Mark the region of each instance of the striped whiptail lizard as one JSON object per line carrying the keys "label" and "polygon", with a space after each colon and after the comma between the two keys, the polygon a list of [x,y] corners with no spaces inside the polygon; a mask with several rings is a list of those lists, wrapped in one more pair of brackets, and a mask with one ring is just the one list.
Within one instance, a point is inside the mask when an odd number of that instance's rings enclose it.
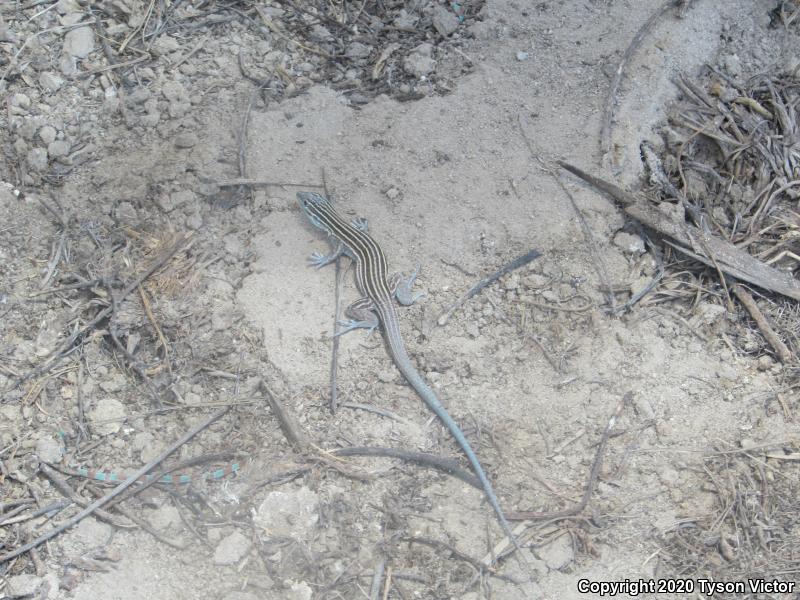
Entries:
{"label": "striped whiptail lizard", "polygon": [[404,281],[399,273],[389,276],[386,258],[378,243],[367,233],[366,221],[358,218],[349,224],[336,212],[327,198],[315,192],[299,192],[297,196],[303,210],[313,225],[325,232],[336,244],[336,249],[331,255],[312,254],[311,265],[319,267],[329,264],[343,254],[354,260],[357,285],[364,297],[351,304],[346,311],[351,320],[343,323],[345,327],[339,334],[358,328],[366,328],[371,331],[382,324],[385,340],[392,358],[402,374],[428,406],[442,421],[461,447],[479,480],[504,532],[519,551],[520,547],[502,510],[492,487],[478,459],[462,431],[412,364],[400,332],[398,315],[392,298],[405,305],[411,304],[422,295],[411,295],[411,287],[417,275],[417,271]]}

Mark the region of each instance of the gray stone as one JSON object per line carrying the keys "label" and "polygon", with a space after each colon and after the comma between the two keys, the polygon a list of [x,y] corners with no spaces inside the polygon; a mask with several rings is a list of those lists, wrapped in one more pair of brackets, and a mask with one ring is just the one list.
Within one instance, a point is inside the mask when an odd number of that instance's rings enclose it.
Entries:
{"label": "gray stone", "polygon": [[457,30],[461,21],[453,12],[443,5],[438,5],[434,8],[432,22],[434,27],[440,35],[445,37],[449,36]]}
{"label": "gray stone", "polygon": [[138,87],[126,95],[126,104],[129,106],[133,106],[141,104],[150,99],[152,95],[149,89],[142,87]]}
{"label": "gray stone", "polygon": [[286,596],[286,600],[311,600],[313,595],[313,591],[309,584],[303,581],[298,582],[291,582],[288,592]]}
{"label": "gray stone", "polygon": [[138,216],[136,210],[133,205],[129,202],[123,202],[118,205],[116,212],[116,215],[118,220],[131,223],[136,221]]}
{"label": "gray stone", "polygon": [[143,126],[152,127],[156,126],[160,120],[160,114],[157,110],[152,112],[149,112],[141,117],[140,121]]}
{"label": "gray stone", "polygon": [[333,36],[328,29],[321,25],[317,24],[311,28],[310,35],[311,39],[317,42],[327,42],[333,40]]}
{"label": "gray stone", "polygon": [[171,102],[182,102],[186,101],[188,97],[187,92],[184,86],[178,82],[174,81],[169,81],[164,83],[161,89],[162,93],[167,100]]}
{"label": "gray stone", "polygon": [[93,518],[85,518],[71,530],[71,541],[77,544],[83,551],[107,544],[113,533],[112,526],[98,521]]}
{"label": "gray stone", "polygon": [[181,524],[182,520],[179,512],[177,508],[170,504],[165,504],[164,506],[148,511],[148,520],[159,531],[167,529],[172,526],[177,526]]}
{"label": "gray stone", "polygon": [[7,578],[7,587],[5,588],[3,598],[28,598],[39,597],[39,590],[45,580],[35,575],[22,573],[24,574],[15,575]]}
{"label": "gray stone", "polygon": [[549,569],[554,570],[559,570],[565,568],[574,560],[574,556],[572,544],[572,539],[570,535],[562,535],[550,544],[538,550],[539,557],[542,559]]}
{"label": "gray stone", "polygon": [[168,198],[161,201],[161,205],[168,213],[184,205],[195,205],[195,194],[190,190],[180,190],[171,194],[170,194]]}
{"label": "gray stone", "polygon": [[27,154],[29,147],[27,143],[24,138],[18,136],[15,140],[13,145],[17,156],[21,157]]}
{"label": "gray stone", "polygon": [[41,461],[48,463],[56,463],[60,460],[64,452],[64,447],[62,442],[51,435],[45,435],[36,441],[35,451],[37,456]]}
{"label": "gray stone", "polygon": [[519,61],[523,61],[528,60],[529,56],[529,52],[520,51],[516,53],[516,59]]}
{"label": "gray stone", "polygon": [[90,54],[95,48],[95,39],[94,30],[88,26],[73,29],[67,32],[64,39],[63,52],[67,55],[76,58],[84,58]]}
{"label": "gray stone", "polygon": [[233,324],[235,316],[233,311],[234,309],[232,302],[225,301],[214,307],[211,318],[211,323],[213,331],[224,331],[229,329]]}
{"label": "gray stone", "polygon": [[641,237],[622,231],[616,234],[614,238],[614,244],[628,254],[635,255],[643,254],[645,250],[644,243]]}
{"label": "gray stone", "polygon": [[49,144],[48,145],[48,153],[50,157],[55,159],[64,157],[68,155],[70,150],[70,144],[65,140],[56,140]]}
{"label": "gray stone", "polygon": [[30,97],[23,93],[19,92],[12,95],[10,99],[10,103],[12,107],[18,107],[24,109],[30,108],[31,102]]}
{"label": "gray stone", "polygon": [[77,74],[77,62],[75,57],[70,55],[66,53],[62,53],[61,57],[59,59],[59,69],[61,73],[67,76],[72,76]]}
{"label": "gray stone", "polygon": [[742,73],[742,67],[740,58],[736,54],[732,54],[724,57],[723,62],[724,69],[733,77],[739,77]]}
{"label": "gray stone", "polygon": [[42,142],[46,144],[49,144],[56,140],[57,132],[55,128],[50,125],[45,125],[38,131],[38,135]]}
{"label": "gray stone", "polygon": [[46,171],[48,164],[48,158],[47,151],[42,148],[34,148],[29,150],[26,156],[26,161],[28,165],[32,170],[40,173]]}
{"label": "gray stone", "polygon": [[192,148],[197,144],[199,140],[197,135],[192,132],[183,132],[185,133],[178,134],[175,138],[175,146],[179,148]]}
{"label": "gray stone", "polygon": [[245,557],[250,550],[251,544],[250,540],[243,534],[237,530],[224,538],[219,542],[215,550],[213,558],[214,563],[218,565],[230,565],[235,564]]}
{"label": "gray stone", "polygon": [[433,45],[429,43],[422,43],[412,50],[406,58],[404,62],[404,68],[407,73],[417,78],[421,78],[435,70],[436,62],[432,57],[433,49]]}
{"label": "gray stone", "polygon": [[301,539],[307,539],[318,522],[318,513],[317,508],[319,501],[318,496],[307,487],[302,487],[296,490],[288,491],[277,490],[269,493],[258,509],[253,521],[258,527],[262,528],[267,536],[294,537]]}
{"label": "gray stone", "polygon": [[202,215],[196,211],[186,217],[185,223],[188,229],[195,231],[199,230],[202,227],[203,223]]}
{"label": "gray stone", "polygon": [[413,29],[418,21],[418,17],[415,15],[410,13],[403,8],[398,14],[393,23],[395,27],[402,29]]}
{"label": "gray stone", "polygon": [[366,45],[362,43],[358,42],[352,42],[348,47],[345,54],[347,57],[352,59],[365,58],[369,56],[372,50],[372,46]]}
{"label": "gray stone", "polygon": [[51,93],[58,91],[64,83],[64,79],[52,72],[48,71],[44,71],[39,76],[39,85],[45,90]]}
{"label": "gray stone", "polygon": [[120,430],[123,420],[127,415],[124,405],[117,400],[110,398],[104,398],[99,400],[96,407],[90,411],[87,416],[94,431],[100,435],[109,435],[117,433]]}

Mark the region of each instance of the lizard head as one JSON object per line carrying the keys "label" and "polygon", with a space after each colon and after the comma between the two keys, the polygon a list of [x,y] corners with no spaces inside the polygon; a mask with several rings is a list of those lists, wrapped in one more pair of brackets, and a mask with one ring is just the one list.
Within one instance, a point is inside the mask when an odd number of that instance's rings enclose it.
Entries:
{"label": "lizard head", "polygon": [[298,192],[297,197],[303,211],[314,226],[327,232],[330,233],[330,228],[326,223],[327,219],[325,217],[335,213],[330,201],[324,196],[315,192]]}

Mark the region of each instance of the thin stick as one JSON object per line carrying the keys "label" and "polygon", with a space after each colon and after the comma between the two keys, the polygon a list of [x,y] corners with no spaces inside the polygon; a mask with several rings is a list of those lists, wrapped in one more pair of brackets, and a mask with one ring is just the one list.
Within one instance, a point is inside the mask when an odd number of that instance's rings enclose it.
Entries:
{"label": "thin stick", "polygon": [[102,507],[121,494],[143,476],[162,462],[175,451],[228,412],[230,408],[226,407],[217,411],[199,425],[192,429],[155,458],[134,473],[126,480],[109,493],[95,501],[77,514],[55,528],[13,551],[0,556],[0,563],[4,563],[21,555],[49,540],[75,525],[83,519]]}
{"label": "thin stick", "polygon": [[[112,304],[98,313],[92,320],[79,330],[72,334],[51,356],[44,364],[18,379],[16,385],[20,384],[27,380],[49,372],[54,366],[56,361],[72,349],[74,344],[102,321],[111,315],[114,309]],[[144,272],[127,285],[116,299],[117,303],[121,302],[143,282],[167,263],[181,249],[190,237],[182,234],[172,247],[168,249],[152,262]]]}
{"label": "thin stick", "polygon": [[582,499],[575,507],[560,511],[546,513],[531,511],[522,511],[514,513],[507,513],[507,519],[512,520],[545,519],[560,519],[580,514],[587,506],[596,485],[602,463],[602,460],[607,442],[615,425],[625,406],[633,400],[633,393],[629,391],[624,394],[614,411],[607,424],[597,448],[585,490]]}
{"label": "thin stick", "polygon": [[658,11],[651,16],[639,29],[624,52],[617,66],[614,77],[610,86],[603,111],[603,117],[601,133],[601,153],[603,162],[607,160],[611,151],[611,130],[617,93],[623,78],[623,73],[627,63],[646,35],[660,18],[664,16],[670,9],[681,4],[684,4],[685,0],[667,0]]}
{"label": "thin stick", "polygon": [[381,589],[381,583],[382,583],[386,565],[386,557],[381,557],[378,561],[374,569],[373,577],[370,589],[369,600],[379,600],[379,596]]}
{"label": "thin stick", "polygon": [[795,358],[793,354],[771,326],[749,292],[740,284],[735,284],[732,289],[733,293],[745,307],[755,322],[762,334],[770,345],[775,351],[781,362],[786,363],[790,362]]}
{"label": "thin stick", "polygon": [[292,187],[315,188],[322,188],[323,186],[319,184],[304,183],[284,182],[271,181],[251,179],[243,177],[234,179],[212,182],[220,188],[227,187],[247,186],[254,187]]}
{"label": "thin stick", "polygon": [[455,477],[482,491],[482,485],[473,474],[461,468],[457,461],[444,457],[426,453],[409,451],[397,448],[385,447],[348,447],[331,451],[334,454],[340,456],[372,456],[394,458],[416,463],[423,466],[436,469]]}
{"label": "thin stick", "polygon": [[476,283],[463,295],[455,302],[446,309],[437,319],[437,325],[441,326],[445,325],[454,311],[489,285],[497,281],[500,277],[529,263],[541,255],[537,250],[533,249],[523,255],[516,258],[508,263],[492,274]]}

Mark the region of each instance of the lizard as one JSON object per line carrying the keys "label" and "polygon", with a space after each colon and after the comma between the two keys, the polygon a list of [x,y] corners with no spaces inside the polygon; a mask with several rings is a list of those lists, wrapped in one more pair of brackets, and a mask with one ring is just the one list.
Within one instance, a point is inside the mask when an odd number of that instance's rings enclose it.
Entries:
{"label": "lizard", "polygon": [[517,550],[522,550],[505,516],[490,482],[479,460],[459,426],[449,414],[435,393],[415,368],[407,351],[400,331],[398,314],[393,299],[404,305],[410,305],[423,294],[412,295],[411,288],[418,273],[419,267],[405,280],[399,272],[389,276],[386,258],[380,246],[368,232],[366,219],[356,219],[349,223],[336,212],[328,199],[317,192],[298,192],[297,197],[303,211],[313,226],[325,232],[337,248],[330,254],[312,253],[310,263],[318,268],[333,262],[343,255],[354,260],[357,287],[364,296],[350,305],[345,312],[350,320],[340,323],[345,327],[336,336],[358,328],[365,328],[372,332],[381,324],[389,354],[403,376],[427,405],[445,425],[466,456],[481,485],[486,496],[495,513],[503,531]]}

